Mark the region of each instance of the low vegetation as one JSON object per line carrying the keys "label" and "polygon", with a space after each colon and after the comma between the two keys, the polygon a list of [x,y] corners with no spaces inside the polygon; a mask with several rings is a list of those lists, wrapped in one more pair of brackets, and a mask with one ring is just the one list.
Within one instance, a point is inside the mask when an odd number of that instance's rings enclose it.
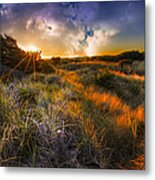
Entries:
{"label": "low vegetation", "polygon": [[[144,109],[144,86],[145,82],[144,73],[144,54],[134,51],[113,57],[109,56],[107,57],[77,58],[69,59],[53,58],[48,61],[41,60],[37,62],[36,68],[37,72],[33,73],[33,68],[32,63],[26,73],[22,70],[26,67],[24,64],[17,70],[5,79],[3,78],[12,70],[10,64],[12,60],[8,56],[7,65],[3,59],[1,64],[6,67],[6,70],[1,72],[0,85],[0,166],[27,167],[42,167],[65,168],[91,168],[114,169],[145,169],[145,163],[144,149],[145,144],[144,139],[145,134]],[[22,52],[16,52],[17,56]],[[9,37],[6,36],[7,42]]]}

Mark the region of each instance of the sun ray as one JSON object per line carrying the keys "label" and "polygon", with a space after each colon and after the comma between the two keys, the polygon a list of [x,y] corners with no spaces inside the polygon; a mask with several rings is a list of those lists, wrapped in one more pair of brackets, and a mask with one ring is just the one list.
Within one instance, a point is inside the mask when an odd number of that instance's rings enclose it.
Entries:
{"label": "sun ray", "polygon": [[36,54],[32,54],[33,67],[34,73],[33,71],[34,77],[34,91],[36,95],[36,56],[35,58]]}
{"label": "sun ray", "polygon": [[55,66],[50,62],[47,61],[47,62],[51,68],[55,70],[56,71],[59,69],[55,67],[57,66]]}
{"label": "sun ray", "polygon": [[31,54],[26,65],[25,72],[26,73],[29,66],[32,60],[32,56]]}
{"label": "sun ray", "polygon": [[12,69],[11,70],[8,74],[5,75],[3,79],[7,79],[17,68],[18,67],[27,59],[28,55],[29,54],[26,54],[21,61],[17,64],[16,64],[14,68]]}

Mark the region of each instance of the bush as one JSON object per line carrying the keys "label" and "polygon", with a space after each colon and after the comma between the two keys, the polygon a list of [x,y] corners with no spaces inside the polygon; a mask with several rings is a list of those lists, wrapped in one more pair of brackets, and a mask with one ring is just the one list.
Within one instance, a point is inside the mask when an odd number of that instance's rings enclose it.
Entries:
{"label": "bush", "polygon": [[48,84],[61,84],[61,76],[56,75],[52,74],[48,79],[48,81],[47,79]]}
{"label": "bush", "polygon": [[108,72],[106,72],[106,73],[102,75],[103,74],[98,74],[98,75],[95,81],[96,85],[104,87],[106,89],[110,89],[111,90],[115,89],[115,83],[114,85],[115,81],[114,82],[115,78],[115,75]]}

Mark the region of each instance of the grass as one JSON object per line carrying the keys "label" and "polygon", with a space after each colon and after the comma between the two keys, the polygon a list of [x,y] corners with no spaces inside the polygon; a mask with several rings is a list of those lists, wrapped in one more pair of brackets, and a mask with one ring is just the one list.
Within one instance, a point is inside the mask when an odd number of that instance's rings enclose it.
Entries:
{"label": "grass", "polygon": [[120,169],[145,169],[144,159],[144,79],[139,75],[128,75],[119,70],[112,71],[113,64],[107,64],[104,62],[80,63],[81,62],[73,63],[70,59],[70,63],[59,63],[59,69],[55,70],[48,74],[40,73],[36,73],[36,88],[34,92],[34,83],[33,74],[27,75],[20,80],[15,78],[10,81],[1,82],[0,101],[0,166],[42,167],[65,168],[87,168]]}
{"label": "grass", "polygon": [[108,71],[102,74],[99,74],[95,81],[96,84],[102,88],[116,94],[119,97],[123,100],[129,105],[133,108],[137,107],[138,106],[144,102],[144,80],[142,80],[130,78],[130,76],[127,78],[121,75],[121,76],[116,73],[112,73]]}

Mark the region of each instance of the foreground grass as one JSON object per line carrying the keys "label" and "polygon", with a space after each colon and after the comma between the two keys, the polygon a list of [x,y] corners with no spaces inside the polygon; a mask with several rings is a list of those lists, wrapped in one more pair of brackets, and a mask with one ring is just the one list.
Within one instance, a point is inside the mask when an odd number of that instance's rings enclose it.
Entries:
{"label": "foreground grass", "polygon": [[[107,93],[101,94],[91,87],[84,90],[84,85],[79,83],[79,76],[71,72],[67,75],[66,71],[63,76],[57,75],[51,75],[37,74],[36,90],[34,93],[34,84],[32,75],[26,77],[20,81],[14,80],[13,84],[9,82],[5,83],[1,82],[0,101],[0,162],[1,166],[48,167],[93,168],[140,169],[144,169],[144,126],[142,110],[140,108],[132,111],[134,118],[130,119],[129,125],[123,127],[116,124],[119,120],[123,122],[127,119],[128,113],[127,109],[125,109],[126,105],[117,97]],[[118,110],[124,108],[123,113]],[[124,120],[120,118],[124,114]],[[104,99],[102,105],[100,102]],[[59,72],[56,74],[64,74]],[[139,115],[135,116],[139,111]],[[140,161],[139,165],[136,164]]]}
{"label": "foreground grass", "polygon": [[[72,94],[67,87],[63,87],[65,84],[58,84],[57,77],[49,77],[44,81],[48,82],[43,84],[39,82],[37,84],[36,95],[33,91],[33,83],[29,79],[25,79],[21,82],[15,82],[12,84],[1,84],[1,94],[0,103],[1,111],[0,117],[1,127],[0,132],[1,136],[0,155],[0,160],[1,166],[21,166],[44,167],[76,167],[80,168],[91,167],[99,167],[99,165],[96,161],[95,157],[90,154],[96,152],[95,146],[88,137],[87,132],[83,129],[82,124],[84,123],[82,114],[78,113],[76,113],[72,102]],[[51,78],[56,81],[51,84]],[[81,121],[78,121],[79,117]]]}

